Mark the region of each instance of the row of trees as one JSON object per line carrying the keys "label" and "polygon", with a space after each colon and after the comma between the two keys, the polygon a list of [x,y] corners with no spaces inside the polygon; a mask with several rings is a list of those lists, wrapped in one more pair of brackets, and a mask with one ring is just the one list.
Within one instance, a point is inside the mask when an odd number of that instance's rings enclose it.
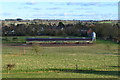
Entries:
{"label": "row of trees", "polygon": [[89,28],[87,27],[84,25],[83,25],[80,23],[73,25],[74,24],[69,24],[65,25],[61,22],[58,23],[60,24],[56,25],[58,26],[54,25],[48,24],[50,25],[42,24],[20,24],[16,25],[12,24],[8,26],[3,26],[2,29],[2,35],[5,36],[33,36],[44,35],[59,36],[86,36],[86,33],[83,31],[85,31]]}
{"label": "row of trees", "polygon": [[120,26],[117,24],[113,24],[106,23],[102,24],[97,24],[93,27],[91,28],[97,33],[97,37],[99,37],[105,40],[114,40],[118,41],[119,40],[120,42],[120,36],[119,38],[120,32],[119,34],[120,30]]}
{"label": "row of trees", "polygon": [[59,24],[57,26],[55,25],[48,24],[50,25],[42,24],[20,24],[16,25],[12,24],[8,26],[4,25],[2,27],[2,35],[5,36],[36,36],[43,35],[58,36],[79,36],[84,37],[88,36],[87,31],[88,30],[91,28],[92,30],[96,32],[98,38],[99,37],[105,39],[105,40],[110,39],[115,39],[117,38],[118,40],[119,36],[119,33],[118,33],[120,30],[120,26],[118,24],[102,23],[104,24],[98,23],[90,23],[92,24],[88,23],[90,24],[86,23],[84,24],[80,22],[76,24],[66,24],[66,25],[61,22],[59,22]]}

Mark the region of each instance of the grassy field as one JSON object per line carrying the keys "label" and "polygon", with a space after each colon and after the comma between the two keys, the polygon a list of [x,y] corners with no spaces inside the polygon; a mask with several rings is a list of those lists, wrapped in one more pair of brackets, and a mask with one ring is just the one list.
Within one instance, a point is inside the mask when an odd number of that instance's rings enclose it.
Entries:
{"label": "grassy field", "polygon": [[98,22],[101,23],[116,23],[113,21],[100,21],[102,22]]}
{"label": "grassy field", "polygon": [[[54,46],[50,47],[44,46],[26,46],[28,47],[20,46],[7,46],[3,44],[2,57],[3,58],[2,61],[3,73],[2,71],[3,78],[117,78],[118,76],[118,67],[119,69],[118,62],[118,56],[119,58],[118,51],[118,44],[113,43],[109,41],[107,41],[97,40],[96,44],[95,44],[88,46],[62,46],[58,47]],[[15,67],[11,70],[7,70],[6,67],[7,64],[15,64]],[[37,49],[37,53],[36,51]]]}

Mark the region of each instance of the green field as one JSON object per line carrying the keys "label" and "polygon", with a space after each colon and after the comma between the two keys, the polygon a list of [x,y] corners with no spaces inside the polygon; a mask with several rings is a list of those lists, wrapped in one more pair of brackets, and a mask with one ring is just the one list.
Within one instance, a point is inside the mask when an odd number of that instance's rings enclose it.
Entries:
{"label": "green field", "polygon": [[[58,47],[54,46],[50,47],[44,46],[26,46],[28,47],[20,46],[6,46],[3,42],[2,53],[2,65],[3,69],[2,74],[3,78],[117,78],[118,76],[118,67],[119,69],[118,62],[118,56],[119,58],[118,51],[118,44],[112,43],[114,42],[99,40],[97,40],[96,44],[95,44],[88,46],[60,46]],[[7,70],[6,67],[7,64],[15,64],[15,67],[11,70]],[[36,51],[37,49],[37,53]]]}
{"label": "green field", "polygon": [[102,22],[98,22],[101,23],[113,23],[113,21],[100,21]]}

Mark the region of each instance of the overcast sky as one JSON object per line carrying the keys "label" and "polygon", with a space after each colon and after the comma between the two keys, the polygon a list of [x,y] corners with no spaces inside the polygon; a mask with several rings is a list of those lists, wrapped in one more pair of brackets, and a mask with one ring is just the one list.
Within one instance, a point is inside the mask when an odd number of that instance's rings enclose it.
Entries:
{"label": "overcast sky", "polygon": [[71,20],[101,20],[105,20],[110,19],[114,20],[118,19],[118,0],[109,0],[109,3],[108,0],[98,1],[93,0],[89,0],[89,2],[85,0],[84,1],[76,0],[72,1],[68,0],[69,1],[63,0],[59,1],[54,0],[54,1],[47,0],[43,2],[44,1],[33,0],[35,1],[27,0],[19,0],[21,1],[12,0],[10,1],[4,0],[0,2],[1,7],[0,17],[1,15],[0,19],[14,19],[18,18],[27,19],[54,19]]}

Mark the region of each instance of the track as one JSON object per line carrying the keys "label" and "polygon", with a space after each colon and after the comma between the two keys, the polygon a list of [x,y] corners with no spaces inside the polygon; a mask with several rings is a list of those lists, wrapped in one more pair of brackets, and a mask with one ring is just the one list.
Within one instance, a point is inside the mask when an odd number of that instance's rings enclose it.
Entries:
{"label": "track", "polygon": [[7,44],[1,44],[4,46],[11,46],[15,47],[13,46],[20,47],[28,47],[33,45],[44,46],[90,46],[94,44],[92,43],[45,43],[33,44],[19,43],[11,43]]}
{"label": "track", "polygon": [[77,44],[73,43],[50,43],[48,44],[39,44],[42,46],[87,46],[92,45],[92,43],[86,44],[88,43],[81,43]]}

